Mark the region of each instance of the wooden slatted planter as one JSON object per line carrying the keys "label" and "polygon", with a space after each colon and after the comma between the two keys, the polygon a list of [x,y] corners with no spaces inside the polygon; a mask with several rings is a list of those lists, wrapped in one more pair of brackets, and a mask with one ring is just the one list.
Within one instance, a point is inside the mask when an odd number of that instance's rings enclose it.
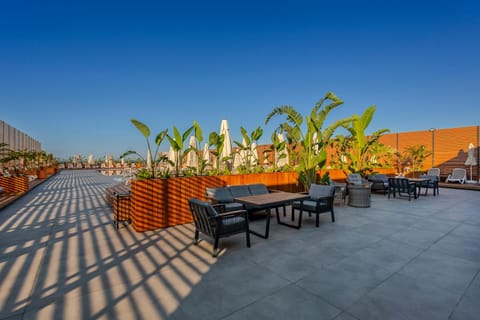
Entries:
{"label": "wooden slatted planter", "polygon": [[293,172],[288,172],[284,173],[270,173],[248,174],[216,176],[201,176],[146,180],[132,180],[131,185],[131,208],[130,217],[132,226],[136,231],[140,232],[173,226],[192,222],[191,213],[188,204],[188,199],[193,197],[197,198],[204,199],[206,187],[213,187],[242,184],[263,183],[268,187],[274,189],[292,192],[297,192],[302,191],[301,186],[297,185],[298,175]]}
{"label": "wooden slatted planter", "polygon": [[28,177],[24,176],[20,176],[18,177],[0,177],[0,185],[4,190],[4,192],[18,194],[26,192],[29,188],[29,184]]}

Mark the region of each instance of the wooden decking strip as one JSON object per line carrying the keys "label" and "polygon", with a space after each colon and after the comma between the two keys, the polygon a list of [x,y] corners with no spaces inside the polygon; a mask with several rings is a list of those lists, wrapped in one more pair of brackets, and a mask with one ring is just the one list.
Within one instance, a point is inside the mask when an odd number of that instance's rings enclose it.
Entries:
{"label": "wooden decking strip", "polygon": [[480,184],[476,183],[477,184],[472,184],[464,183],[466,184],[454,183],[439,183],[439,187],[449,188],[460,189],[469,190],[473,190],[480,191]]}

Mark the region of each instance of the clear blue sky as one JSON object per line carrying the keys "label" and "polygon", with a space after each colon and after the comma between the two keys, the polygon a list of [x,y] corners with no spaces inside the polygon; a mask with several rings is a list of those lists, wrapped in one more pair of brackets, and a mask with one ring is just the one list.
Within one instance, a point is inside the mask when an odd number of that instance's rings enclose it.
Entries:
{"label": "clear blue sky", "polygon": [[[270,141],[270,135],[280,118],[270,126],[263,125],[266,115],[277,105],[292,105],[305,116],[326,92],[333,91],[346,103],[331,113],[325,124],[362,111],[372,104],[378,107],[369,131],[386,128],[396,132],[480,125],[480,13],[478,1],[164,1],[14,1],[0,0],[0,119],[41,141],[43,148],[62,159],[79,153],[85,157],[92,153],[99,159],[109,153],[116,157],[131,148],[145,154],[144,140],[128,119],[135,118],[148,124],[154,133],[177,126],[183,132],[197,119],[207,140],[210,131],[219,131],[221,119],[228,119],[233,140],[241,140],[240,125],[250,132],[260,125],[264,128],[264,142]],[[164,142],[162,150],[168,150],[168,142]]]}

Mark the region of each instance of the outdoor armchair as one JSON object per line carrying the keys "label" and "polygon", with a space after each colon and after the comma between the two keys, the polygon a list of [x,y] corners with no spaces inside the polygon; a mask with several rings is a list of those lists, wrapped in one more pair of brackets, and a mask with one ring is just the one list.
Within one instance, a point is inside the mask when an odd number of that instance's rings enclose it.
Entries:
{"label": "outdoor armchair", "polygon": [[372,183],[361,177],[361,175],[356,173],[352,173],[347,176],[348,200],[348,204],[349,206],[366,208],[371,206],[371,189]]}
{"label": "outdoor armchair", "polygon": [[388,192],[389,188],[388,176],[385,174],[373,174],[375,175],[371,175],[368,177],[368,181],[372,183],[371,191],[379,191],[383,193],[385,196]]}
{"label": "outdoor armchair", "polygon": [[408,200],[410,201],[412,196],[413,196],[415,200],[417,197],[417,188],[416,184],[411,182],[406,178],[389,178],[389,190],[388,197],[390,200],[390,196],[393,192],[393,197],[396,197],[397,192],[399,196],[408,196]]}
{"label": "outdoor armchair", "polygon": [[447,176],[446,182],[459,182],[460,184],[464,184],[466,179],[466,169],[462,168],[454,168],[451,174]]}
{"label": "outdoor armchair", "polygon": [[217,257],[219,251],[218,249],[219,239],[223,237],[227,237],[235,234],[244,233],[246,234],[247,247],[250,247],[250,239],[248,215],[247,210],[241,210],[225,212],[221,213],[224,208],[223,204],[217,205],[213,205],[195,198],[188,199],[195,227],[194,244],[198,244],[200,232],[214,240],[212,257]]}
{"label": "outdoor armchair", "polygon": [[422,187],[425,187],[425,195],[427,195],[428,191],[429,188],[433,189],[433,195],[439,194],[440,169],[438,168],[430,168],[427,172],[427,173],[420,176],[420,178],[428,178],[431,180],[429,181],[422,183]]}
{"label": "outdoor armchair", "polygon": [[426,174],[428,176],[437,176],[439,179],[440,175],[440,168],[432,168],[428,169],[428,170]]}
{"label": "outdoor armchair", "polygon": [[340,197],[343,202],[344,203],[345,203],[346,197],[347,188],[347,184],[342,182],[338,182],[334,181],[329,177],[329,185],[334,186],[335,188],[335,197]]}
{"label": "outdoor armchair", "polygon": [[323,185],[311,184],[309,192],[309,199],[301,201],[296,201],[292,203],[292,219],[294,216],[295,210],[300,210],[308,212],[310,216],[312,213],[316,215],[316,227],[319,227],[319,214],[324,213],[330,212],[331,216],[332,222],[335,222],[334,211],[333,203],[334,205],[335,186],[331,185]]}
{"label": "outdoor armchair", "polygon": [[347,176],[347,184],[352,185],[362,185],[367,183],[368,181],[363,178],[362,177],[360,174],[356,173],[352,173]]}

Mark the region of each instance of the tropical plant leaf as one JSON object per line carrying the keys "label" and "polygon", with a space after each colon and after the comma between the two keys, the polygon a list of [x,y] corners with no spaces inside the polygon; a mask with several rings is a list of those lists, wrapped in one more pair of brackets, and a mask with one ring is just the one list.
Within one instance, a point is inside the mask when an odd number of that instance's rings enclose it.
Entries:
{"label": "tropical plant leaf", "polygon": [[167,135],[168,131],[168,129],[165,130],[161,132],[156,136],[155,141],[156,145],[159,146],[163,141]]}
{"label": "tropical plant leaf", "polygon": [[150,131],[149,127],[145,124],[137,120],[132,118],[130,120],[134,126],[138,129],[145,138],[148,138],[150,135]]}

